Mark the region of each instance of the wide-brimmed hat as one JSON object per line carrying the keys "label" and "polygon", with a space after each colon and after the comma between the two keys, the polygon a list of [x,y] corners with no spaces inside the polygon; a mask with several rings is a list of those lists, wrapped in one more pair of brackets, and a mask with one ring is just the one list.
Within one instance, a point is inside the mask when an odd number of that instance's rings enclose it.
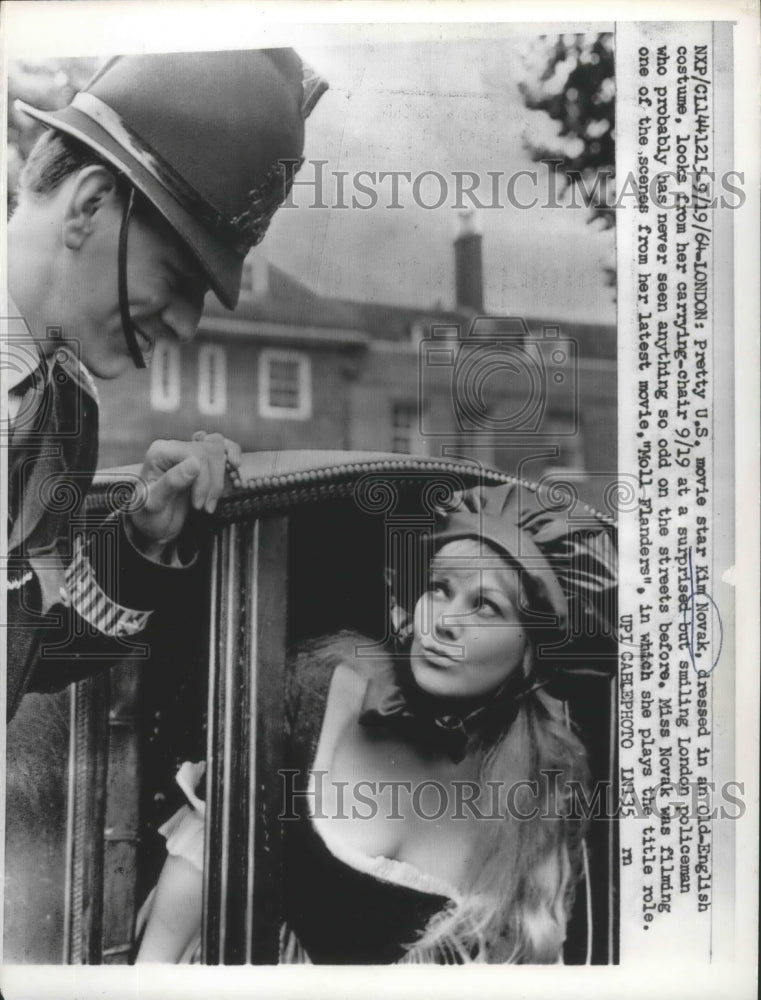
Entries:
{"label": "wide-brimmed hat", "polygon": [[156,207],[197,258],[221,302],[230,309],[237,303],[244,259],[248,250],[262,239],[273,214],[287,195],[289,183],[301,162],[304,143],[304,121],[327,86],[290,48],[253,50],[118,56],[104,65],[64,110],[45,112],[18,101],[17,106],[29,116],[84,143],[124,175]]}

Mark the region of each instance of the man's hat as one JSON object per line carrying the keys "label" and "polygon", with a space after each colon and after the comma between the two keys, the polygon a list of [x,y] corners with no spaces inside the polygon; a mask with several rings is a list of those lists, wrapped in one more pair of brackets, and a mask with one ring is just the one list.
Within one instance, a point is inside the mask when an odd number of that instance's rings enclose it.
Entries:
{"label": "man's hat", "polygon": [[232,309],[238,301],[243,261],[250,247],[260,242],[301,161],[304,142],[304,120],[328,86],[290,49],[124,56],[108,61],[64,110],[45,113],[18,100],[17,106],[31,117],[84,143],[120,171],[161,213],[198,259],[222,303]]}

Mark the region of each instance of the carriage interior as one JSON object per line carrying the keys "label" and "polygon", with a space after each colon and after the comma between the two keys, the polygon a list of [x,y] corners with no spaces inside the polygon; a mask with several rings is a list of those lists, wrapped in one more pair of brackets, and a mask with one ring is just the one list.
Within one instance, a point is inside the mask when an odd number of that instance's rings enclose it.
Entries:
{"label": "carriage interior", "polygon": [[[92,893],[91,916],[84,946],[72,949],[72,912],[66,897],[72,890],[72,839],[78,835],[70,807],[66,809],[67,786],[77,769],[62,751],[73,744],[68,723],[75,718],[74,695],[43,699],[27,707],[54,721],[60,761],[56,809],[48,809],[44,850],[58,861],[59,880],[22,914],[17,910],[14,931],[6,931],[6,958],[11,961],[84,961],[116,964],[131,961],[135,913],[157,878],[165,856],[164,841],[156,830],[184,801],[173,779],[181,761],[203,759],[206,752],[206,720],[210,637],[208,587],[200,587],[175,619],[166,618],[146,635],[150,656],[128,659],[109,673],[82,685],[89,718],[88,822],[102,830],[103,852],[86,859],[78,890]],[[283,611],[288,645],[343,629],[356,630],[380,642],[386,633],[388,592],[384,572],[389,563],[389,517],[360,508],[349,495],[274,511],[273,517],[287,517],[287,599]],[[610,874],[616,824],[596,819],[587,836],[589,876],[579,888],[574,914],[569,926],[565,958],[567,963],[615,961],[614,902]],[[594,779],[613,778],[612,738],[614,683],[597,675],[578,678],[568,695],[569,713],[589,750]],[[396,513],[408,540],[425,527],[415,516],[420,504],[419,493],[408,489]],[[615,650],[601,647],[598,655],[615,663]],[[41,821],[32,811],[25,819],[30,829]]]}

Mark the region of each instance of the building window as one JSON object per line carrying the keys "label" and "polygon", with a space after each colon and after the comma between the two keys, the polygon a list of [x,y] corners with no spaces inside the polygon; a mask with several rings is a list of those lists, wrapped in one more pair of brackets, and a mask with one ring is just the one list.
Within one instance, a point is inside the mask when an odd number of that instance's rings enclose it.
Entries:
{"label": "building window", "polygon": [[151,366],[150,402],[153,409],[166,412],[178,409],[180,404],[180,393],[181,377],[179,344],[170,341],[159,339],[155,344]]}
{"label": "building window", "polygon": [[268,418],[291,419],[310,419],[312,412],[312,394],[311,365],[309,356],[299,352],[272,350],[263,350],[260,356],[259,379],[259,405],[260,415]]}
{"label": "building window", "polygon": [[421,448],[416,434],[417,428],[418,410],[415,404],[407,402],[394,402],[392,408],[392,435],[391,448],[392,452],[409,454],[415,451],[419,452]]}
{"label": "building window", "polygon": [[215,345],[204,345],[199,348],[198,361],[198,408],[201,413],[207,415],[220,415],[226,412],[227,402],[226,353],[223,347]]}

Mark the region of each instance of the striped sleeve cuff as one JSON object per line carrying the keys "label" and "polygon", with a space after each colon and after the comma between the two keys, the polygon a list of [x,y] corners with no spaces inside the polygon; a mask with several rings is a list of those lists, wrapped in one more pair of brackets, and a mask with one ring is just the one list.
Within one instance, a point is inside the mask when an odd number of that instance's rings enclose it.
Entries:
{"label": "striped sleeve cuff", "polygon": [[136,634],[144,629],[152,613],[151,611],[138,611],[120,605],[107,595],[98,582],[81,538],[77,536],[74,546],[74,556],[65,573],[65,585],[61,593],[62,600],[69,605],[86,621],[104,635],[118,637]]}

